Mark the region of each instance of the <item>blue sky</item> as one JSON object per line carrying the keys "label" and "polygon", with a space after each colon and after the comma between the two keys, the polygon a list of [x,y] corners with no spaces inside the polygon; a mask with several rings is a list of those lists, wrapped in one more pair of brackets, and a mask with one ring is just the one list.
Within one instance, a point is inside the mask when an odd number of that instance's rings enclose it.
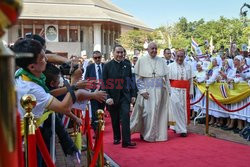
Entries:
{"label": "blue sky", "polygon": [[162,25],[173,24],[171,23],[177,22],[180,17],[184,16],[190,21],[194,21],[203,18],[206,20],[204,21],[217,20],[221,16],[228,18],[239,18],[240,9],[244,3],[250,4],[250,0],[112,0],[113,3],[121,8],[125,11],[131,14],[152,28],[156,28]]}

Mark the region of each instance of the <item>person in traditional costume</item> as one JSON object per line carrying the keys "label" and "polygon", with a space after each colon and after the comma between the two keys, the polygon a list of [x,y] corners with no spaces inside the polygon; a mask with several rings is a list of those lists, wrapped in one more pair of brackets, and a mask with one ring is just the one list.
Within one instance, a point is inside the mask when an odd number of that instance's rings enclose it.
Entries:
{"label": "person in traditional costume", "polygon": [[180,134],[181,137],[186,137],[187,135],[187,125],[190,121],[190,96],[193,96],[193,81],[192,68],[190,64],[184,62],[185,56],[185,51],[183,50],[178,50],[176,55],[176,59],[175,62],[169,65],[169,76],[171,87],[171,93],[169,109],[169,122],[170,124],[177,134]]}
{"label": "person in traditional costume", "polygon": [[[217,80],[217,78],[219,75],[221,60],[222,59],[218,56],[214,57],[212,57],[211,60],[211,66],[207,72],[206,84],[207,83],[209,85],[215,83]],[[209,125],[213,125],[212,126],[217,124],[218,123],[216,119],[218,117],[217,114],[218,112],[214,110],[217,106],[215,102],[214,101],[210,101],[209,104],[209,110],[210,108],[209,112],[210,118]],[[204,110],[203,112],[205,112]]]}
{"label": "person in traditional costume", "polygon": [[[202,83],[206,81],[206,72],[207,71],[203,70],[202,66],[202,62],[200,61],[198,61],[196,65],[196,70],[192,73],[194,73],[194,82],[198,83],[196,84]],[[201,110],[203,101],[202,100],[196,104],[192,106],[190,107],[192,107],[191,112],[192,116],[191,114],[191,120],[195,118],[195,113]],[[195,91],[193,99],[192,100],[191,99],[192,103],[197,101],[202,95],[201,91],[196,87],[194,89]]]}
{"label": "person in traditional costume", "polygon": [[163,141],[167,141],[167,128],[168,106],[169,96],[170,90],[170,86],[168,76],[168,69],[165,60],[157,56],[157,44],[153,42],[148,44],[148,54],[144,56],[140,57],[135,66],[134,70],[136,77],[136,81],[139,92],[138,91],[137,99],[134,110],[131,116],[131,124],[130,122],[131,133],[139,132],[141,135],[141,139],[150,142]]}
{"label": "person in traditional costume", "polygon": [[[231,79],[231,82],[238,83],[245,83],[249,80],[250,76],[250,69],[248,65],[246,63],[242,55],[236,55],[234,59],[234,70],[233,79]],[[246,108],[234,113],[230,113],[230,117],[231,119],[230,123],[226,128],[225,126],[224,130],[232,130],[236,133],[238,133],[243,129],[244,125],[244,120],[246,120],[246,118],[240,115],[248,115],[249,107],[246,107]],[[249,100],[249,98],[247,98],[242,101],[238,103],[232,104],[231,103],[231,108],[234,109],[236,109],[240,107],[244,104],[246,104]],[[237,126],[235,128],[235,122],[237,122]]]}
{"label": "person in traditional costume", "polygon": [[[229,59],[225,59],[223,58],[221,67],[219,69],[218,74],[216,78],[217,83],[218,82],[225,83],[229,81],[229,80],[233,78],[233,64],[231,60]],[[224,118],[227,118],[227,122],[225,126],[228,126],[230,122],[229,115],[229,114],[224,112],[220,112],[221,108],[216,104],[214,104],[216,103],[212,101],[209,103],[213,104],[213,109],[212,107],[213,113],[213,117],[216,117],[214,126],[219,127],[224,127]],[[225,105],[229,108],[230,108],[230,105]],[[221,90],[223,90],[222,88]]]}

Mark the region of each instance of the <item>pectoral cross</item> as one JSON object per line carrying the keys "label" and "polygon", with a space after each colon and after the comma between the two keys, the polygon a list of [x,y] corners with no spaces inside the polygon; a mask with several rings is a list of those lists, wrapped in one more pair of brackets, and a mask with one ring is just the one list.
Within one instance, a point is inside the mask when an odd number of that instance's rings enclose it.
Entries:
{"label": "pectoral cross", "polygon": [[156,74],[154,70],[153,69],[153,73],[152,73],[154,77],[154,79]]}

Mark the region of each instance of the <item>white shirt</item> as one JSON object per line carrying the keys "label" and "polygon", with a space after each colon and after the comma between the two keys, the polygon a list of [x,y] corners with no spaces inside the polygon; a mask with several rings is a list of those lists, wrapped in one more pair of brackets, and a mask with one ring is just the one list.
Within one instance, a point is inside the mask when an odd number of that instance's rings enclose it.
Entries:
{"label": "white shirt", "polygon": [[209,77],[207,81],[206,79],[206,83],[208,84],[211,84],[215,82],[217,77],[219,74],[219,70],[220,70],[219,66],[216,66],[212,68],[210,72],[212,73]]}
{"label": "white shirt", "polygon": [[206,72],[203,70],[199,72],[197,71],[195,71],[194,74],[198,83],[204,82],[206,79]]}
{"label": "white shirt", "polygon": [[235,67],[233,70],[234,81],[235,83],[247,81],[250,77],[250,70],[249,66],[245,65],[243,67],[243,71],[239,73],[237,73],[237,69]]}
{"label": "white shirt", "polygon": [[131,66],[131,70],[133,74],[134,72],[135,64],[132,63]]}
{"label": "white shirt", "polygon": [[82,79],[85,80],[85,77],[86,69],[89,64],[89,60],[87,59],[85,59],[82,66],[84,70],[84,72],[82,74]]}
{"label": "white shirt", "polygon": [[54,97],[50,94],[45,92],[45,90],[39,85],[35,83],[30,81],[26,81],[22,80],[22,77],[18,77],[20,78],[15,79],[15,83],[17,94],[18,110],[21,116],[21,118],[23,118],[25,114],[25,112],[20,103],[20,100],[23,95],[27,94],[31,94],[35,96],[37,101],[37,103],[32,112],[33,113],[35,118],[37,118],[41,117],[45,110],[49,105],[51,102],[53,98]]}
{"label": "white shirt", "polygon": [[[99,73],[98,75],[98,71],[99,67],[98,69],[98,64],[95,63],[95,67],[96,75],[96,79],[99,80],[100,78]],[[101,74],[103,70],[102,67],[101,63],[99,64],[101,72]]]}

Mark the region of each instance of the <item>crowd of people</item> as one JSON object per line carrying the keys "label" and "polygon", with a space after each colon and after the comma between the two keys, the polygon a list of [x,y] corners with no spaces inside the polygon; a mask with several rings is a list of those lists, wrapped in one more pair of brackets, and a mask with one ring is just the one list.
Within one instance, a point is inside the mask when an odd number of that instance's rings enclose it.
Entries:
{"label": "crowd of people", "polygon": [[[131,134],[139,132],[141,139],[148,142],[167,141],[168,137],[167,132],[168,128],[173,130],[182,137],[188,137],[187,126],[196,115],[195,111],[197,107],[190,108],[190,99],[197,100],[201,94],[194,83],[201,83],[212,84],[216,82],[223,82],[229,84],[243,82],[250,84],[250,61],[249,54],[243,53],[239,53],[233,57],[226,52],[223,47],[212,55],[209,54],[199,55],[188,54],[184,49],[176,49],[175,52],[167,47],[164,51],[164,58],[157,56],[157,52],[158,48],[156,42],[150,42],[147,47],[147,51],[143,56],[138,52],[130,57],[126,55],[126,49],[121,45],[115,45],[112,51],[112,59],[106,61],[102,56],[101,51],[94,51],[89,60],[86,56],[79,57],[73,56],[69,59],[57,55],[50,51],[46,50],[46,42],[40,35],[31,35],[18,40],[11,49],[17,54],[24,53],[31,53],[34,57],[29,57],[21,56],[16,59],[17,70],[15,74],[15,80],[18,102],[21,98],[25,94],[33,94],[37,100],[37,104],[33,111],[35,118],[39,119],[50,110],[56,112],[56,132],[64,151],[65,155],[69,155],[74,156],[78,151],[62,123],[62,115],[67,115],[78,124],[81,124],[81,120],[71,112],[76,102],[82,103],[90,100],[91,116],[91,125],[93,130],[96,131],[97,127],[96,123],[97,119],[96,113],[98,109],[107,109],[111,118],[113,133],[113,144],[117,145],[121,143],[123,148],[132,148],[136,147],[136,143],[131,140]],[[209,124],[227,130],[235,129],[236,134],[243,129],[245,122],[250,122],[250,116],[243,119],[241,117],[235,118],[228,113],[217,111],[210,112],[210,120]],[[39,125],[48,149],[50,144],[51,130],[50,116],[46,121]],[[18,109],[23,119],[24,111],[19,102],[18,104]],[[211,101],[210,108],[217,107],[216,104]],[[233,109],[236,108],[238,104],[227,105]],[[43,163],[40,155],[39,162],[41,167]]]}

